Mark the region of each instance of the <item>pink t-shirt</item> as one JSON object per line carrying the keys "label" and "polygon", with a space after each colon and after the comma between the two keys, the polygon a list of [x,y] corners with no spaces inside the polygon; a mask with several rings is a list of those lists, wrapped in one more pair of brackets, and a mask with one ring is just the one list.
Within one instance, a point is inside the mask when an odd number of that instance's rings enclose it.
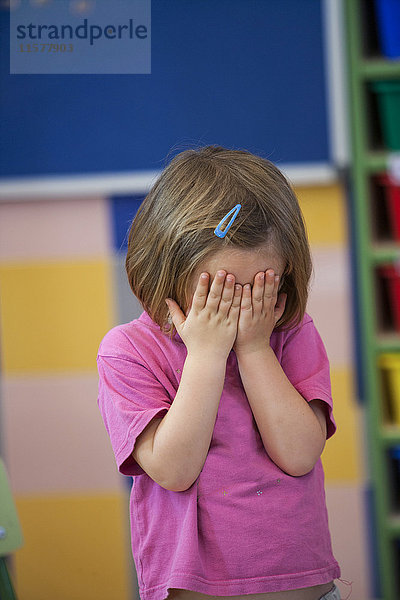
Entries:
{"label": "pink t-shirt", "polygon": [[[332,552],[325,499],[323,467],[320,458],[310,473],[300,477],[287,475],[270,459],[265,449],[241,382],[235,352],[231,351],[227,361],[226,377],[209,452],[200,475],[188,490],[181,492],[168,491],[156,483],[141,469],[132,456],[135,440],[154,416],[165,416],[176,395],[186,355],[186,347],[177,334],[172,342],[150,318],[146,312],[138,319],[112,329],[103,339],[98,353],[99,385],[99,405],[120,472],[133,477],[130,507],[132,550],[136,566],[141,600],[162,600],[168,596],[168,588],[183,588],[211,595],[225,596],[283,591],[326,583],[340,577],[340,568]],[[328,439],[337,428],[333,417],[328,358],[321,339],[310,316],[306,314],[301,325],[287,332],[273,332],[270,343],[288,378],[305,400],[320,399],[329,405]]]}

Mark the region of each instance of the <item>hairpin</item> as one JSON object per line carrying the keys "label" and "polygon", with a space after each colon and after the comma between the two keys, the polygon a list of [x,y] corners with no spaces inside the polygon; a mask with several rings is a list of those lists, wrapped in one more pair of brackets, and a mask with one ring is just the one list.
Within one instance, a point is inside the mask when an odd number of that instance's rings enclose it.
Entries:
{"label": "hairpin", "polygon": [[[215,235],[220,238],[224,238],[232,225],[238,214],[241,208],[241,204],[237,204],[234,208],[229,211],[219,223],[214,231]],[[233,215],[229,222],[223,231],[221,228],[231,215]]]}

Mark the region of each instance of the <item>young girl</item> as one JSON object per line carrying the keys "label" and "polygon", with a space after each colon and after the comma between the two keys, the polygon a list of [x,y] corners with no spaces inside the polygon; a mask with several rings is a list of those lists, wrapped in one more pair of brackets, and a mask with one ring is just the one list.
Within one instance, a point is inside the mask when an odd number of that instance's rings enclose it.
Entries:
{"label": "young girl", "polygon": [[208,600],[225,596],[239,600],[340,600],[334,579],[340,577],[340,569],[332,553],[324,489],[324,475],[320,457],[327,439],[335,433],[328,360],[321,338],[305,310],[312,265],[303,220],[296,197],[283,175],[271,162],[247,152],[210,146],[179,153],[162,173],[140,207],[130,230],[126,267],[131,288],[145,310],[139,319],[112,329],[103,339],[98,353],[99,405],[120,472],[133,477],[130,512],[132,547],[142,600]]}

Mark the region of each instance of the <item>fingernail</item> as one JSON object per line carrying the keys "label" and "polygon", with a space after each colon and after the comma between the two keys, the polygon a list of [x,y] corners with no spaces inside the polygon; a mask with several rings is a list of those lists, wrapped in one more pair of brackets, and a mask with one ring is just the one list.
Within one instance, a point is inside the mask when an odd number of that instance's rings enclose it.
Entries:
{"label": "fingernail", "polygon": [[201,279],[206,279],[208,278],[208,274],[206,273],[204,273],[201,275]]}
{"label": "fingernail", "polygon": [[278,282],[279,278],[278,274],[276,277],[275,275],[275,282]]}

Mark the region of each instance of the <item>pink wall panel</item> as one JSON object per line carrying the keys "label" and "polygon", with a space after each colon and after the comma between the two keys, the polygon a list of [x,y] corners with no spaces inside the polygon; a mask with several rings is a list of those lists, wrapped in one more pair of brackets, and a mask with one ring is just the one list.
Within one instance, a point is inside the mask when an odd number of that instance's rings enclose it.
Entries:
{"label": "pink wall panel", "polygon": [[103,256],[109,252],[111,247],[110,234],[110,217],[108,213],[108,204],[105,198],[85,198],[52,199],[43,201],[33,201],[0,203],[0,260],[4,261],[25,259],[30,260],[73,257]]}
{"label": "pink wall panel", "polygon": [[[348,581],[352,582],[351,600],[366,600],[371,599],[368,558],[368,542],[366,534],[366,525],[365,505],[362,486],[354,485],[342,485],[338,486],[326,485],[326,499],[334,553],[336,558],[341,566],[341,578]],[[345,584],[336,581],[344,600],[349,597],[350,589]]]}
{"label": "pink wall panel", "polygon": [[313,318],[323,340],[332,366],[349,368],[353,361],[351,305],[350,268],[350,261],[347,249],[342,247],[324,247],[312,246],[312,253],[314,268],[314,272],[307,310]]}
{"label": "pink wall panel", "polygon": [[4,433],[5,456],[14,493],[18,495],[26,494],[67,493],[117,491],[124,485],[123,476],[117,473],[109,439],[106,435],[97,405],[98,375],[94,373],[87,375],[74,375],[38,377],[6,377],[2,383],[2,429]]}

